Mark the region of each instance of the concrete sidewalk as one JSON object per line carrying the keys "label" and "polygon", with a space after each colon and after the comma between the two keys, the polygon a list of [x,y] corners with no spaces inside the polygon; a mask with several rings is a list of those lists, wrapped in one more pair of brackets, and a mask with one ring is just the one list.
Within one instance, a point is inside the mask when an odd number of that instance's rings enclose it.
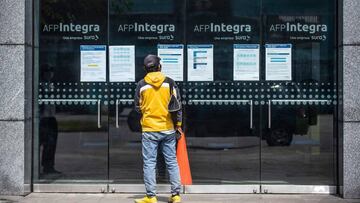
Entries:
{"label": "concrete sidewalk", "polygon": [[[360,199],[343,199],[339,197],[330,195],[291,195],[253,194],[215,194],[211,195],[199,194],[184,194],[182,197],[184,203],[250,203],[360,203]],[[129,194],[91,194],[47,193],[33,193],[25,197],[13,196],[0,196],[0,203],[13,203],[11,202],[32,203],[133,203],[135,198],[139,198],[143,195]],[[167,195],[159,195],[158,200],[159,203],[167,202]]]}

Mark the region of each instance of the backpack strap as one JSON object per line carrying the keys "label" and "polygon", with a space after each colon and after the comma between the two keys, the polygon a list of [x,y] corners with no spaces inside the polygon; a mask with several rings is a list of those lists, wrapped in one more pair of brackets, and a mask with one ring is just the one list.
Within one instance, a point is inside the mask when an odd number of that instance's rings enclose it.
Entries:
{"label": "backpack strap", "polygon": [[170,96],[170,98],[172,94],[173,95],[174,82],[171,78],[167,77],[166,76],[166,80],[169,82]]}

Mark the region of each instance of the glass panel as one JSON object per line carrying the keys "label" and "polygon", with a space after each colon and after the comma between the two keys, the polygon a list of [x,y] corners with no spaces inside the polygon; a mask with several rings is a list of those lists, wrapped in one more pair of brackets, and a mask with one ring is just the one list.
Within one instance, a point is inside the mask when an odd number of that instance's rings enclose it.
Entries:
{"label": "glass panel", "polygon": [[[119,46],[126,45],[135,46],[135,78],[123,83],[124,79],[117,79],[111,82],[109,86],[110,110],[109,125],[110,147],[110,155],[109,174],[110,180],[114,183],[143,183],[142,155],[141,154],[141,136],[140,127],[138,124],[139,115],[134,111],[133,97],[135,93],[136,83],[145,76],[145,72],[143,68],[143,59],[148,54],[157,54],[157,44],[184,44],[183,33],[184,30],[183,19],[184,2],[173,0],[146,0],[126,1],[110,0],[109,27],[110,37],[109,42],[109,46]],[[158,182],[167,182],[164,162],[161,156],[158,156]],[[182,81],[177,81],[178,85],[182,88]],[[116,111],[118,111],[118,121],[116,119]],[[118,101],[118,108],[115,107]],[[118,122],[117,128],[116,122]]]}
{"label": "glass panel", "polygon": [[[49,102],[46,100],[40,100],[39,105],[40,112],[39,133],[39,149],[38,154],[41,167],[39,178],[36,182],[73,182],[82,181],[91,182],[97,180],[107,180],[107,150],[108,146],[107,131],[107,127],[106,122],[101,123],[102,127],[98,128],[98,101],[63,101]],[[107,112],[107,107],[100,107],[101,112]],[[102,120],[106,121],[106,117],[103,113]]]}
{"label": "glass panel", "polygon": [[[187,95],[186,118],[186,130],[188,151],[194,184],[257,184],[259,179],[259,137],[255,135],[258,133],[256,129],[251,129],[250,125],[258,126],[258,106],[252,105],[252,99],[236,99],[230,102],[217,99],[212,100],[202,99],[193,99],[197,95],[201,98],[207,95],[212,96],[218,93],[206,92],[207,89],[214,89],[214,87],[209,85],[201,85],[197,86],[193,85],[186,94]],[[217,87],[216,91],[228,91],[246,88],[236,84],[232,86]],[[251,125],[251,114],[256,116],[252,117],[254,121]],[[229,93],[229,97],[233,96],[237,93]],[[250,95],[243,94],[241,95],[248,98]]]}
{"label": "glass panel", "polygon": [[[324,0],[320,1],[305,0],[301,1],[281,0],[276,1],[262,0],[265,26],[263,31],[265,44],[292,44],[291,58],[291,80],[287,81],[280,80],[276,81],[267,81],[264,87],[268,93],[268,106],[263,108],[263,114],[264,132],[262,137],[261,162],[262,184],[327,185],[335,185],[335,172],[334,143],[336,99],[336,77],[335,22],[335,1]],[[274,66],[280,71],[282,59],[271,57],[272,62],[279,62],[280,65]],[[265,70],[271,66],[266,67],[268,63],[264,61]]]}
{"label": "glass panel", "polygon": [[[148,53],[157,54],[158,44],[184,44],[184,60],[183,81],[177,81],[184,101],[184,128],[186,133],[190,163],[194,184],[259,184],[261,179],[263,184],[314,184],[335,185],[334,137],[336,100],[335,6],[335,0],[304,0],[295,2],[290,0],[261,0],[257,1],[239,0],[189,0],[185,1],[167,0],[86,0],[76,1],[62,0],[56,1],[40,0],[39,49],[35,72],[35,97],[38,101],[35,106],[34,173],[34,182],[100,182],[109,180],[113,183],[143,183],[140,129],[137,122],[138,118],[133,109],[133,97],[137,81],[144,78],[143,59]],[[98,60],[94,62],[92,57],[87,58],[87,63],[83,63],[81,45],[101,45],[91,49],[103,51],[106,60],[110,62],[109,49],[113,46],[135,46],[135,69],[133,77],[123,78],[111,70],[111,63],[107,61],[105,71],[95,73],[93,69],[81,70],[81,66],[96,67],[102,66]],[[291,44],[291,80],[267,80],[266,44]],[[234,72],[234,45],[250,45],[259,47],[259,75],[244,76]],[[212,45],[213,49],[212,60],[208,60],[205,64],[213,63],[213,71],[205,71],[195,77],[192,69],[201,68],[202,63],[198,64],[202,58],[187,60],[197,55],[187,49],[193,45]],[[167,182],[167,176],[161,156],[158,158],[158,183]],[[275,71],[275,78],[284,73]],[[90,47],[83,47],[85,51]]]}
{"label": "glass panel", "polygon": [[[259,83],[251,78],[246,81],[234,81],[233,60],[234,44],[252,44],[259,45],[260,5],[258,1],[236,0],[217,1],[213,0],[188,0],[187,4],[186,27],[186,37],[188,46],[207,44],[213,45],[213,80],[199,75],[195,81],[187,82],[184,93],[186,97],[185,116],[185,125],[190,163],[194,184],[258,184],[260,179],[259,142],[258,130],[259,122],[259,103],[258,99]],[[197,66],[201,57],[196,57],[194,52],[194,59],[187,64],[188,78],[193,76],[190,68],[196,69],[201,67]],[[205,65],[212,63],[210,59]],[[251,120],[253,125],[251,129]]]}
{"label": "glass panel", "polygon": [[[39,80],[34,83],[38,94],[34,96],[38,102],[35,106],[37,118],[35,133],[34,174],[34,182],[86,182],[98,180],[105,181],[108,177],[107,169],[108,155],[107,114],[108,110],[106,98],[103,93],[107,91],[105,76],[98,77],[98,73],[93,70],[106,70],[101,68],[105,66],[100,62],[106,58],[107,31],[107,0],[72,1],[68,0],[51,1],[47,0],[40,0],[39,52],[38,65],[35,72]],[[97,47],[91,47],[98,53],[97,58],[89,57],[89,52],[85,54],[88,58],[82,57],[85,50],[80,48],[81,45],[102,45]],[[81,70],[85,66],[87,71]]]}

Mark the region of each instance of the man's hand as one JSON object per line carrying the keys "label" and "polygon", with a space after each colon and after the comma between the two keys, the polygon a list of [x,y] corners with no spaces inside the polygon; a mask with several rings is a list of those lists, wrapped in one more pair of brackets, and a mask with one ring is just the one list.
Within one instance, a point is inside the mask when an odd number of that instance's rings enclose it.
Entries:
{"label": "man's hand", "polygon": [[177,140],[178,139],[180,139],[183,133],[182,128],[181,130],[181,126],[176,126],[176,132],[175,132]]}

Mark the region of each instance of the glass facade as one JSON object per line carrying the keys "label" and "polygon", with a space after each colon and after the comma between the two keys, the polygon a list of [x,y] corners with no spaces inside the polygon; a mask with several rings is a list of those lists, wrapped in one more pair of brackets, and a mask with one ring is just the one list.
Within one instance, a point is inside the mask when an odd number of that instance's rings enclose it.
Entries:
{"label": "glass facade", "polygon": [[[194,185],[247,185],[251,184],[292,185],[337,185],[336,170],[336,128],[337,88],[335,0],[303,0],[299,1],[285,0],[188,0],[184,1],[166,0],[83,0],[76,1],[62,0],[56,1],[39,0],[39,33],[37,37],[39,48],[35,72],[35,97],[38,101],[35,106],[34,183],[99,183],[142,184],[141,134],[137,122],[138,117],[133,109],[133,98],[137,81],[144,77],[143,58],[150,53],[157,54],[162,46],[167,47],[171,45],[183,48],[178,54],[183,61],[177,82],[181,90],[184,110],[184,129],[186,134],[191,171]],[[167,175],[161,156],[158,162],[158,181],[165,184]],[[165,64],[169,59],[162,57]],[[116,58],[120,61],[120,65],[115,63]]]}

